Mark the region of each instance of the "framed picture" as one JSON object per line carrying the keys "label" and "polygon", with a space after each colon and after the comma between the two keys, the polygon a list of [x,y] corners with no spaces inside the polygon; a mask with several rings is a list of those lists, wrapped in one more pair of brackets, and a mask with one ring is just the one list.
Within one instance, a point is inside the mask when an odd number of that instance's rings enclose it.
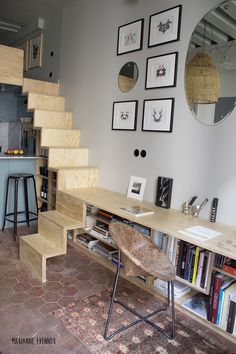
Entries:
{"label": "framed picture", "polygon": [[43,35],[42,33],[32,38],[29,42],[29,69],[37,68],[42,66],[42,62],[43,46]]}
{"label": "framed picture", "polygon": [[172,53],[147,58],[146,71],[146,76],[145,89],[163,88],[168,87],[175,87],[176,83],[177,61],[178,55],[177,51]]}
{"label": "framed picture", "polygon": [[158,99],[144,100],[143,110],[142,131],[166,132],[172,132],[174,104],[175,100],[174,98],[168,98],[164,99]]}
{"label": "framed picture", "polygon": [[125,101],[113,102],[112,126],[112,130],[132,130],[132,131],[136,130],[137,110],[138,101],[134,100],[136,101]]}
{"label": "framed picture", "polygon": [[135,21],[125,25],[119,27],[118,30],[117,52],[117,55],[126,54],[124,53],[137,51],[142,49],[143,27],[144,19],[140,19],[140,20]]}
{"label": "framed picture", "polygon": [[158,46],[159,45],[170,42],[178,41],[180,36],[181,15],[182,11],[182,6],[180,5],[171,8],[167,10],[160,12],[150,16],[149,23],[149,28],[148,47]]}
{"label": "framed picture", "polygon": [[28,40],[23,42],[18,45],[18,48],[23,50],[24,52],[24,59],[23,64],[24,62],[23,66],[24,65],[23,69],[24,71],[28,71],[28,62],[29,48],[29,44]]}
{"label": "framed picture", "polygon": [[157,206],[165,208],[170,208],[173,180],[172,178],[162,177],[158,177],[157,185],[156,204]]}
{"label": "framed picture", "polygon": [[127,196],[138,200],[143,200],[144,192],[146,183],[146,179],[144,178],[132,176],[130,178],[128,189]]}

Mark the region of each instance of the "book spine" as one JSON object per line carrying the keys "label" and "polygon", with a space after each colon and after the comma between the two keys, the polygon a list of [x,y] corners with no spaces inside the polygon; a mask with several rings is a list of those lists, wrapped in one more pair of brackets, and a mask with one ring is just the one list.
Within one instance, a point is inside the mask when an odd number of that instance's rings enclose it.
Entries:
{"label": "book spine", "polygon": [[216,275],[214,287],[213,301],[212,310],[212,317],[211,322],[215,324],[216,324],[216,320],[218,307],[219,293],[221,285],[221,279],[220,277]]}
{"label": "book spine", "polygon": [[211,321],[212,317],[212,309],[213,303],[214,289],[214,285],[215,281],[216,271],[213,271],[212,274],[210,287],[209,298],[209,304],[207,313],[207,317],[208,321]]}
{"label": "book spine", "polygon": [[190,269],[192,257],[192,249],[190,245],[187,245],[186,256],[186,258],[184,266],[183,278],[186,280],[189,280]]}
{"label": "book spine", "polygon": [[178,257],[177,266],[176,273],[179,277],[181,273],[181,268],[183,255],[184,249],[184,241],[180,240],[179,245],[179,250]]}
{"label": "book spine", "polygon": [[226,330],[227,332],[232,334],[233,332],[235,319],[236,311],[236,302],[232,300],[230,301],[229,312],[228,317]]}
{"label": "book spine", "polygon": [[199,287],[200,287],[200,283],[201,279],[203,266],[204,258],[204,252],[203,250],[199,252],[199,262],[198,266],[196,279],[196,283],[195,285]]}
{"label": "book spine", "polygon": [[224,264],[222,269],[224,269],[222,270],[233,275],[236,275],[236,268],[234,268],[226,264]]}
{"label": "book spine", "polygon": [[199,248],[197,245],[195,252],[195,257],[193,270],[192,283],[194,286],[196,282],[197,269],[198,267],[199,255]]}
{"label": "book spine", "polygon": [[223,289],[221,286],[219,293],[218,307],[216,321],[216,325],[219,326],[220,324],[220,320],[222,308],[223,291]]}
{"label": "book spine", "polygon": [[196,251],[194,247],[191,251],[192,254],[191,259],[190,268],[189,279],[188,279],[190,283],[192,283],[193,273],[195,259],[195,255]]}
{"label": "book spine", "polygon": [[180,277],[184,278],[184,273],[186,265],[186,260],[188,248],[188,245],[184,243],[183,253],[182,258],[181,264]]}
{"label": "book spine", "polygon": [[203,288],[204,288],[206,277],[207,268],[208,260],[209,253],[206,251],[204,251],[204,259],[203,263],[202,274],[200,283],[200,287]]}

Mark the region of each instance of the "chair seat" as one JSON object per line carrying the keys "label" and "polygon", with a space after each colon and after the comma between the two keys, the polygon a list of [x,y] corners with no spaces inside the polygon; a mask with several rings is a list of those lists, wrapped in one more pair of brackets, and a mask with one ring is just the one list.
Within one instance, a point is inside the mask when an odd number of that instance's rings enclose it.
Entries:
{"label": "chair seat", "polygon": [[23,173],[18,173],[14,174],[10,174],[9,177],[9,178],[22,179],[30,178],[34,178],[34,175],[33,174]]}
{"label": "chair seat", "polygon": [[152,241],[139,232],[127,225],[118,222],[110,224],[109,232],[114,241],[121,250],[121,256],[124,267],[125,274],[131,276],[150,275],[165,281],[171,281],[175,279],[175,269],[165,253],[158,248]]}

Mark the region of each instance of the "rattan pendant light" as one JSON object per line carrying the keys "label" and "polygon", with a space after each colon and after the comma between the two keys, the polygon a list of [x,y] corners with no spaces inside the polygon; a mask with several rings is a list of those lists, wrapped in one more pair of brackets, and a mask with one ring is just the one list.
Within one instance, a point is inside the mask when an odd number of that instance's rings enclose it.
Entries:
{"label": "rattan pendant light", "polygon": [[206,52],[202,52],[195,55],[191,61],[186,65],[185,74],[185,87],[187,99],[189,104],[204,103],[216,103],[218,100],[220,92],[220,77],[218,71],[211,58]]}

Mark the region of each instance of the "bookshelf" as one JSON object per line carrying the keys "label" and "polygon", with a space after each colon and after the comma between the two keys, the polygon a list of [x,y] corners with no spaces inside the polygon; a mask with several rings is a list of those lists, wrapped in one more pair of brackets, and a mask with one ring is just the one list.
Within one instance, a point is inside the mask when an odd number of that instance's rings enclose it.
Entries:
{"label": "bookshelf", "polygon": [[[87,205],[93,206],[94,212],[88,211],[87,216],[91,228],[93,219],[106,223],[108,226],[112,219],[97,214],[97,210],[101,209],[111,214],[119,219],[127,220],[127,222],[139,225],[150,230],[149,236],[156,244],[156,233],[157,231],[180,242],[181,241],[193,246],[211,253],[212,255],[211,260],[208,266],[208,273],[204,289],[178,276],[175,278],[184,284],[188,285],[191,289],[189,293],[176,300],[177,307],[182,311],[228,339],[236,343],[236,337],[228,333],[217,325],[184,307],[183,304],[197,294],[202,294],[203,299],[208,299],[210,295],[211,279],[212,274],[216,268],[214,264],[215,253],[229,258],[236,259],[236,255],[232,246],[236,246],[236,228],[219,223],[211,223],[206,220],[200,219],[193,219],[190,215],[185,215],[181,212],[177,210],[159,208],[148,202],[140,202],[115,192],[95,187],[89,188],[68,190],[62,193],[72,196]],[[179,232],[179,231],[196,225],[200,225],[220,233],[218,236],[207,240],[198,239],[193,236],[185,235]],[[163,298],[163,295],[155,285],[154,279],[147,279],[144,281],[138,278],[127,277],[128,280],[156,296]],[[79,248],[85,253],[112,271],[116,269],[114,264],[100,255],[81,245],[76,244],[74,239],[73,246]],[[154,211],[153,214],[138,218],[123,212],[120,208],[133,206],[131,205],[140,205],[148,208]],[[176,257],[172,255],[172,261],[177,262]],[[216,269],[222,273],[224,271]]]}

